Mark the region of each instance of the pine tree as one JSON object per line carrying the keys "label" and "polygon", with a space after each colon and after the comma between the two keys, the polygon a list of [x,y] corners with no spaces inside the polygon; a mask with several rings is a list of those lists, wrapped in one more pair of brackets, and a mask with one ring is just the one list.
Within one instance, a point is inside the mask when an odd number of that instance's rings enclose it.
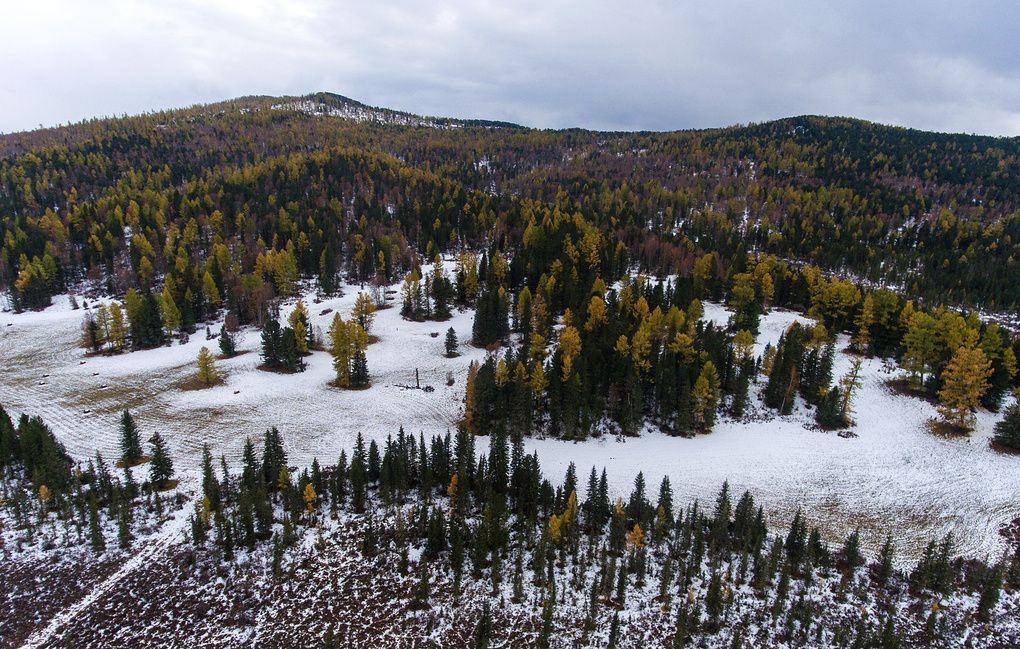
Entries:
{"label": "pine tree", "polygon": [[942,373],[943,388],[938,392],[939,402],[938,410],[941,416],[951,425],[965,429],[971,428],[975,419],[972,410],[978,406],[983,395],[989,387],[988,380],[992,373],[991,363],[980,348],[959,347]]}
{"label": "pine tree", "polygon": [[851,369],[839,380],[840,394],[840,407],[839,411],[840,419],[843,425],[848,425],[851,421],[852,407],[854,395],[861,384],[860,375],[860,371],[862,364],[862,360],[858,358],[852,361]]}
{"label": "pine tree", "polygon": [[168,453],[163,439],[158,432],[155,432],[150,439],[150,481],[155,489],[161,489],[173,476],[173,466],[172,461]]}
{"label": "pine tree", "polygon": [[1004,567],[1000,562],[987,570],[981,589],[978,606],[978,613],[979,617],[985,620],[989,620],[991,616],[991,612],[999,602],[1001,591],[1004,571]]}
{"label": "pine tree", "polygon": [[122,459],[125,465],[133,465],[138,463],[142,458],[142,453],[141,442],[139,432],[133,418],[128,410],[124,410],[121,419],[121,443]]}
{"label": "pine tree", "polygon": [[489,601],[485,600],[483,610],[475,629],[471,647],[474,649],[488,649],[490,643],[492,631],[492,619]]}
{"label": "pine tree", "polygon": [[842,401],[840,391],[838,387],[832,387],[823,395],[818,405],[815,418],[818,424],[822,427],[828,429],[840,428],[846,424],[842,417],[840,409],[840,405]]}
{"label": "pine tree", "polygon": [[880,552],[879,561],[875,573],[875,577],[878,584],[884,587],[887,586],[893,573],[894,547],[891,535],[888,535],[886,540]]}
{"label": "pine tree", "polygon": [[215,365],[215,360],[207,347],[204,346],[200,348],[197,359],[197,372],[196,379],[203,385],[208,387],[218,382],[219,378]]}

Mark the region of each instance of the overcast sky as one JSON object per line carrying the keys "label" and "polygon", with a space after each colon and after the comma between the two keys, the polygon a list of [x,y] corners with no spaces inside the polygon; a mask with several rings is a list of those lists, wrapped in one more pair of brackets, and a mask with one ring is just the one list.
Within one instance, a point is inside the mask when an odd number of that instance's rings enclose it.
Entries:
{"label": "overcast sky", "polygon": [[5,0],[0,12],[0,133],[100,116],[126,114],[255,94],[299,94],[330,90],[370,104],[431,115],[504,119],[532,126],[663,130],[748,123],[801,114],[845,115],[922,129],[1020,136],[1020,2],[1008,0],[853,1],[601,0],[450,0],[283,0],[167,0],[157,1]]}

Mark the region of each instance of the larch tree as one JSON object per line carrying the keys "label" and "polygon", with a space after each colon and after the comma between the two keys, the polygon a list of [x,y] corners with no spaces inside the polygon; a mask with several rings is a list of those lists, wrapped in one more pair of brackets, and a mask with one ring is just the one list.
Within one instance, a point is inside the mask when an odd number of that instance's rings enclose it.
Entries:
{"label": "larch tree", "polygon": [[302,300],[298,300],[294,308],[288,318],[289,327],[294,331],[295,347],[298,353],[302,355],[307,354],[310,346],[311,332],[308,310]]}
{"label": "larch tree", "polygon": [[359,292],[352,309],[351,317],[355,321],[364,329],[366,333],[370,332],[374,320],[376,308],[374,300],[366,292]]}
{"label": "larch tree", "polygon": [[111,302],[109,309],[109,317],[108,340],[111,352],[118,353],[124,350],[126,343],[126,326],[124,312],[120,305],[116,302]]}
{"label": "larch tree", "polygon": [[715,414],[720,395],[720,381],[718,373],[712,361],[706,361],[694,385],[692,393],[694,421],[700,430],[709,431],[715,422]]}
{"label": "larch tree", "polygon": [[911,315],[907,331],[903,339],[905,350],[902,361],[903,365],[911,374],[911,379],[915,386],[919,387],[924,385],[926,375],[932,370],[938,356],[940,348],[937,334],[938,328],[937,321],[930,315],[924,312],[916,311]]}
{"label": "larch tree", "polygon": [[875,322],[875,312],[873,295],[869,294],[864,298],[861,309],[855,322],[858,328],[853,340],[853,344],[855,348],[859,353],[867,355],[871,345],[871,329]]}
{"label": "larch tree", "polygon": [[338,387],[351,387],[353,363],[357,352],[364,352],[367,346],[368,336],[364,329],[354,320],[346,321],[336,312],[329,330],[330,344],[330,351],[332,355],[334,368],[337,376],[336,381]]}
{"label": "larch tree", "polygon": [[943,385],[938,394],[939,402],[938,411],[947,423],[967,430],[973,426],[974,420],[973,409],[979,405],[982,396],[989,387],[989,378],[993,372],[991,363],[980,348],[972,347],[959,347],[953,355],[942,374]]}
{"label": "larch tree", "polygon": [[168,278],[163,289],[160,300],[160,305],[162,316],[162,321],[168,332],[173,332],[180,329],[182,325],[182,320],[181,313],[174,299],[172,291],[172,280]]}
{"label": "larch tree", "polygon": [[562,367],[562,379],[565,383],[572,373],[573,361],[577,357],[581,350],[581,341],[578,330],[572,326],[565,326],[560,335],[559,348],[561,353]]}
{"label": "larch tree", "polygon": [[218,381],[218,373],[215,366],[215,360],[207,347],[203,346],[199,351],[197,358],[197,378],[203,385],[207,387],[212,385]]}

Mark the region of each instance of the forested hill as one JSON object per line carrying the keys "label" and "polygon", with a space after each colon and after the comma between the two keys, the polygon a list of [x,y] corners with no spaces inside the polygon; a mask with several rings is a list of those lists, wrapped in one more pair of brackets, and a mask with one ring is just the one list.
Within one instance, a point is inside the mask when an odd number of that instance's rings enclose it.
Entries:
{"label": "forested hill", "polygon": [[465,246],[497,248],[513,262],[511,282],[533,284],[563,255],[590,254],[599,275],[608,276],[635,266],[651,274],[690,277],[702,261],[701,282],[717,296],[753,253],[768,253],[791,264],[810,263],[829,271],[890,285],[926,301],[1006,311],[1020,305],[1020,273],[1015,260],[1020,232],[1020,139],[927,133],[841,118],[799,117],[743,127],[661,133],[606,133],[578,130],[534,130],[507,123],[423,117],[367,106],[337,95],[322,93],[301,97],[248,97],[210,105],[0,136],[0,285],[10,290],[16,307],[45,306],[51,294],[85,283],[119,294],[129,288],[160,290],[167,276],[180,309],[199,319],[212,289],[240,311],[257,295],[284,292],[297,277],[317,277],[328,292],[337,277],[396,279],[437,253]]}

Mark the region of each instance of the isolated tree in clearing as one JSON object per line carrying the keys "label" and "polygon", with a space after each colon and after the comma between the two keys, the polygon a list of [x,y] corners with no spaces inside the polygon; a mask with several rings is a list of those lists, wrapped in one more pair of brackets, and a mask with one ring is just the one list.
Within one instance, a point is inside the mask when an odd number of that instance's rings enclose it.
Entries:
{"label": "isolated tree in clearing", "polygon": [[447,357],[451,358],[457,356],[458,341],[455,330],[451,327],[446,331],[445,346],[445,352]]}
{"label": "isolated tree in clearing", "polygon": [[[340,314],[336,312],[329,330],[330,344],[330,351],[333,357],[334,369],[337,375],[336,382],[337,386],[343,388],[352,386],[352,374],[353,364],[357,352],[363,352],[367,346],[368,336],[364,329],[354,320],[345,321]],[[367,364],[366,366],[365,378],[367,383]]]}
{"label": "isolated tree in clearing", "polygon": [[207,347],[203,346],[199,351],[197,359],[198,372],[197,373],[197,378],[204,386],[209,387],[218,381],[218,374],[215,365],[215,360]]}

